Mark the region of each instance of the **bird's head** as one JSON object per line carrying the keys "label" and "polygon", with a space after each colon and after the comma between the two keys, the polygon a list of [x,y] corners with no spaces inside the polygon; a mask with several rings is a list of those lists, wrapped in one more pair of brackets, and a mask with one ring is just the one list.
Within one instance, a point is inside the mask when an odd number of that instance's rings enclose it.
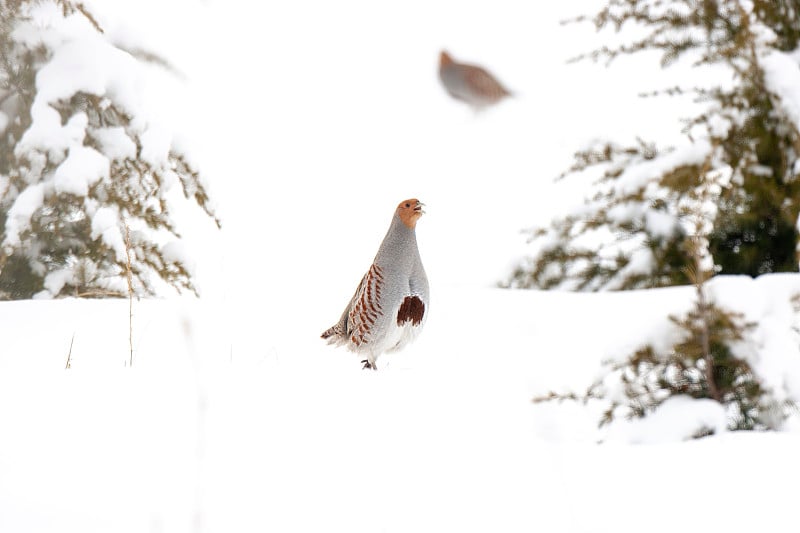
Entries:
{"label": "bird's head", "polygon": [[396,213],[404,224],[410,229],[414,229],[418,220],[424,213],[423,209],[424,205],[423,203],[416,199],[409,199],[401,202],[400,203],[397,208]]}
{"label": "bird's head", "polygon": [[454,62],[452,58],[446,51],[442,50],[440,53],[439,61],[440,65],[440,67],[452,64]]}

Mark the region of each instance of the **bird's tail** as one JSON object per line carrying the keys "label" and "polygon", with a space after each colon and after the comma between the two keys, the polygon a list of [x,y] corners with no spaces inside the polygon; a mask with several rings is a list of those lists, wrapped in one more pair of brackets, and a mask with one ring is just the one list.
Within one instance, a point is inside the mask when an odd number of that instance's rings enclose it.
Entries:
{"label": "bird's tail", "polygon": [[327,340],[328,344],[332,344],[340,342],[343,335],[342,329],[338,324],[328,329],[321,334],[321,338]]}

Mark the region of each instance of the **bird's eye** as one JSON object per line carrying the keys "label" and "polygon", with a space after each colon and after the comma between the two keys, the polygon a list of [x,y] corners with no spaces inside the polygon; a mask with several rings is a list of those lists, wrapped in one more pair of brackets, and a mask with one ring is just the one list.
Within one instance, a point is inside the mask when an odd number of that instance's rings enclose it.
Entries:
{"label": "bird's eye", "polygon": [[410,203],[407,202],[405,205],[406,208],[410,208]]}

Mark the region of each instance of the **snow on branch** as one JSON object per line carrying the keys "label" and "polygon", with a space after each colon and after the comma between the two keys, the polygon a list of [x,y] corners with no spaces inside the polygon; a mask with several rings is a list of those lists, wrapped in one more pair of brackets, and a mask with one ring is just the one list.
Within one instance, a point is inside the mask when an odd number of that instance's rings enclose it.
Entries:
{"label": "snow on branch", "polygon": [[[172,134],[147,107],[140,96],[148,78],[140,60],[109,42],[97,21],[82,4],[67,0],[36,2],[25,1],[0,4],[4,20],[0,25],[0,86],[5,127],[0,172],[0,298],[52,297],[66,295],[128,294],[126,276],[131,273],[137,293],[157,293],[159,283],[195,292],[185,253],[177,254],[178,222],[171,216],[178,197],[169,191],[179,186],[185,199],[198,205],[219,226],[206,186],[197,169],[172,142]],[[123,235],[127,224],[131,229],[131,266],[127,266]]]}

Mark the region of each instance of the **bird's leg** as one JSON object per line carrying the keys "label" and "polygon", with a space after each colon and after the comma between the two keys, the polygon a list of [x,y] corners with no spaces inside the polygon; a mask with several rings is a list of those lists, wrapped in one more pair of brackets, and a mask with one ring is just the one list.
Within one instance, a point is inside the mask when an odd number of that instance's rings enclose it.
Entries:
{"label": "bird's leg", "polygon": [[371,369],[376,371],[377,369],[376,363],[369,358],[368,359],[362,360],[363,365],[362,369]]}

